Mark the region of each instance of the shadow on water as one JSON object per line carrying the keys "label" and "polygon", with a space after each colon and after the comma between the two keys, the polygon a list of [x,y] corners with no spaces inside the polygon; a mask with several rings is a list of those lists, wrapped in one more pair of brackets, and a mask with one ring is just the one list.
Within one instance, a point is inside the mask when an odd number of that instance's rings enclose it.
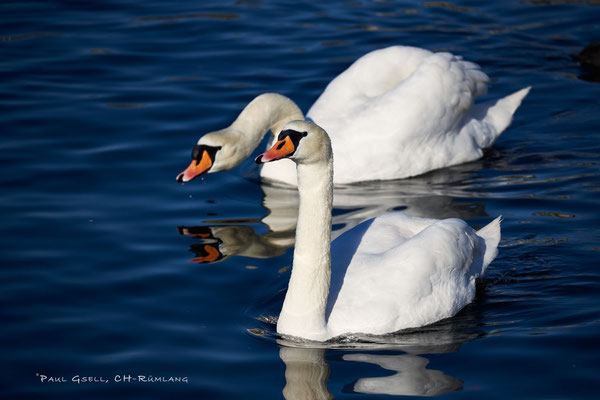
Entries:
{"label": "shadow on water", "polygon": [[580,79],[592,82],[600,82],[600,41],[596,41],[588,45],[578,53],[571,57],[579,63],[583,73],[579,77]]}

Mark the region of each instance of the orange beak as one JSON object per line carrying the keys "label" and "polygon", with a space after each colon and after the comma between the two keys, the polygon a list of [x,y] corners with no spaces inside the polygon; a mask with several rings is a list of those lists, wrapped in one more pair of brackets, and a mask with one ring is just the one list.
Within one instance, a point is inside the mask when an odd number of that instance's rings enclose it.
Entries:
{"label": "orange beak", "polygon": [[266,152],[258,156],[255,160],[256,164],[260,164],[281,159],[294,153],[295,147],[292,141],[288,135],[284,139],[277,142]]}
{"label": "orange beak", "polygon": [[205,149],[200,160],[193,160],[189,166],[181,173],[177,176],[176,180],[183,183],[187,182],[204,173],[214,164],[211,158]]}
{"label": "orange beak", "polygon": [[201,248],[203,254],[190,260],[190,262],[203,263],[210,263],[215,262],[223,258],[223,253],[222,255],[217,246],[210,244],[206,244]]}

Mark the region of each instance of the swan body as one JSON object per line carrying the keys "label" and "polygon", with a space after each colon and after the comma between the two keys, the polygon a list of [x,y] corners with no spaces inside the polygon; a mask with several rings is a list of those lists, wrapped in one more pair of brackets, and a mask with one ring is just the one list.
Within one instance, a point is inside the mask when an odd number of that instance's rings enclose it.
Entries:
{"label": "swan body", "polygon": [[[475,279],[482,276],[490,262],[495,258],[500,237],[500,217],[478,231],[473,230],[464,221],[456,219],[441,220],[413,217],[400,212],[386,214],[365,222],[339,236],[330,246],[333,175],[332,147],[325,131],[316,125],[305,121],[294,121],[285,126],[273,148],[256,158],[257,164],[288,157],[297,164],[298,182],[300,201],[292,273],[277,327],[278,333],[317,341],[324,341],[344,334],[386,334],[406,328],[423,326],[453,315],[473,300],[475,293]],[[335,257],[332,263],[331,257],[332,249]]]}
{"label": "swan body", "polygon": [[[496,255],[500,229],[498,219],[488,229],[496,232],[492,235],[486,235],[486,231],[476,232],[460,219],[440,220],[412,217],[402,213],[388,213],[374,219],[362,238],[345,273],[343,283],[328,318],[328,334],[334,337],[350,332],[355,333],[385,334],[407,328],[423,326],[454,315],[473,300],[475,295],[475,279],[483,274],[487,266]],[[338,270],[344,269],[333,263],[333,269]]]}
{"label": "swan body", "polygon": [[[476,160],[483,155],[482,149],[490,147],[511,122],[514,113],[531,88],[525,88],[501,99],[475,104],[475,97],[486,93],[489,78],[477,65],[449,53],[436,53],[423,49],[405,46],[394,46],[367,53],[331,82],[307,113],[307,117],[325,129],[330,136],[334,155],[334,185],[363,181],[396,179],[414,176],[436,169]],[[206,144],[222,148],[216,155],[213,166],[200,172],[217,172],[235,167],[253,151],[267,131],[272,131],[271,146],[285,123],[303,118],[301,111],[292,101],[284,96],[268,93],[259,96],[250,103],[231,126],[223,130],[203,136],[197,146]],[[297,185],[296,168],[292,162],[283,161],[277,165],[265,164],[260,172],[261,178]],[[183,182],[192,179],[194,174],[187,170],[177,178]],[[228,147],[243,148],[233,151]]]}

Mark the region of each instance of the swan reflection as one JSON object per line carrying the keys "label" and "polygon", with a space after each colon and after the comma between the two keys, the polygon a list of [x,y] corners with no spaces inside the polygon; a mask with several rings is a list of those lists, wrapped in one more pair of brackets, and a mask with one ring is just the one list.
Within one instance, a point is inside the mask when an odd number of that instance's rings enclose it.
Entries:
{"label": "swan reflection", "polygon": [[[455,197],[468,198],[486,196],[480,192],[474,192],[469,181],[477,170],[481,168],[482,161],[436,171],[423,176],[406,180],[369,182],[337,187],[334,191],[333,228],[332,239],[364,221],[378,216],[390,210],[401,210],[412,216],[435,218],[457,217],[465,220],[473,218],[486,216],[483,202],[471,201],[454,201]],[[208,221],[206,226],[179,227],[180,234],[200,239],[200,243],[190,246],[190,251],[196,254],[192,261],[202,263],[222,261],[234,255],[256,258],[266,258],[280,255],[293,246],[299,201],[297,189],[285,185],[262,182],[261,187],[263,194],[262,204],[267,212],[259,221],[268,232],[259,234],[251,224],[255,224],[257,219]]]}
{"label": "swan reflection", "polygon": [[361,378],[353,386],[354,391],[359,393],[422,396],[437,396],[449,392],[458,390],[462,388],[462,380],[446,375],[442,371],[425,369],[429,361],[423,357],[408,354],[391,356],[385,355],[363,354],[350,354],[342,356],[344,360],[375,364],[385,369],[397,372],[395,375],[373,378]]}
{"label": "swan reflection", "polygon": [[[435,396],[462,389],[463,383],[460,379],[448,375],[441,371],[427,368],[429,361],[426,354],[439,354],[457,352],[464,343],[480,337],[484,334],[472,329],[478,319],[476,306],[470,306],[458,315],[429,326],[402,331],[392,335],[355,337],[324,343],[322,348],[310,348],[316,344],[305,342],[295,342],[281,338],[277,339],[280,349],[280,356],[285,365],[286,386],[282,392],[287,400],[312,399],[333,399],[327,385],[331,369],[341,362],[370,364],[379,366],[381,376],[373,376],[373,370],[369,369],[369,377],[358,376],[351,382],[345,383],[345,389],[356,393],[416,396]],[[326,358],[327,351],[333,354],[331,367]],[[389,371],[396,372],[390,375]]]}
{"label": "swan reflection", "polygon": [[282,238],[279,235],[272,232],[264,235],[257,234],[251,226],[245,225],[213,225],[215,226],[178,227],[180,234],[200,239],[200,243],[191,245],[189,250],[197,256],[189,261],[201,263],[210,263],[223,260],[233,255],[237,255],[255,258],[265,258],[277,256],[283,254],[287,248],[293,246],[293,233]]}
{"label": "swan reflection", "polygon": [[288,400],[318,400],[333,399],[333,396],[327,387],[330,371],[329,365],[325,359],[325,349],[294,348],[292,347],[280,347],[280,357],[286,366],[285,373],[286,384],[283,390],[284,397]]}
{"label": "swan reflection", "polygon": [[[407,354],[382,355],[377,354],[352,353],[341,356],[343,361],[358,362],[378,365],[383,369],[397,373],[379,377],[368,377],[360,378],[346,387],[355,393],[415,396],[435,396],[462,389],[463,382],[440,371],[425,368],[430,361],[422,356]],[[305,400],[330,399],[334,398],[327,385],[330,373],[330,367],[325,358],[326,349],[315,348],[280,347],[280,357],[285,364],[285,372],[286,384],[283,390],[284,397],[288,400]]]}

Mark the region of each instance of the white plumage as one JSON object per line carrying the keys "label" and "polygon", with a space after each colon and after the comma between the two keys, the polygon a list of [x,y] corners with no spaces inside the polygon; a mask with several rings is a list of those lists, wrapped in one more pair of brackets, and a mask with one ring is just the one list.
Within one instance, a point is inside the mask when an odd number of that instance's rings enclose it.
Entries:
{"label": "white plumage", "polygon": [[[474,105],[475,98],[487,91],[488,77],[477,65],[449,53],[436,53],[423,49],[405,46],[394,46],[368,53],[359,59],[331,82],[307,113],[307,118],[322,126],[330,135],[334,156],[334,184],[343,184],[363,181],[397,179],[419,175],[432,170],[475,160],[483,155],[482,149],[490,147],[511,122],[513,115],[530,88],[523,89],[501,99]],[[231,169],[249,156],[269,129],[273,135],[269,147],[274,143],[283,126],[288,122],[304,118],[302,112],[289,98],[268,92],[257,97],[245,108],[232,125],[222,130],[206,134],[197,143],[218,148],[210,173]],[[296,169],[291,161],[283,161],[275,165],[266,163],[259,174],[263,178],[297,186]],[[188,172],[181,181],[193,179]]]}
{"label": "white plumage", "polygon": [[[525,88],[502,99],[474,105],[475,98],[487,92],[488,76],[480,70],[479,66],[449,53],[436,53],[415,47],[395,46],[368,53],[353,63],[350,67],[331,82],[307,113],[307,117],[326,130],[330,137],[334,155],[334,184],[340,184],[371,180],[384,180],[411,177],[436,169],[476,160],[483,155],[482,149],[490,147],[511,122],[513,115],[530,88]],[[295,168],[291,162],[284,165],[264,165],[261,177],[296,185]]]}
{"label": "white plumage", "polygon": [[280,334],[320,341],[347,334],[386,334],[406,328],[423,326],[453,315],[473,300],[475,293],[475,279],[481,276],[490,262],[495,258],[500,237],[500,217],[476,232],[463,221],[456,219],[441,220],[411,217],[403,213],[389,213],[363,223],[339,236],[330,246],[333,175],[333,164],[331,146],[327,134],[318,126],[305,121],[296,121],[287,124],[283,130],[289,134],[256,160],[260,163],[288,157],[297,164],[300,201],[293,266],[287,293],[278,321],[277,330]]}

